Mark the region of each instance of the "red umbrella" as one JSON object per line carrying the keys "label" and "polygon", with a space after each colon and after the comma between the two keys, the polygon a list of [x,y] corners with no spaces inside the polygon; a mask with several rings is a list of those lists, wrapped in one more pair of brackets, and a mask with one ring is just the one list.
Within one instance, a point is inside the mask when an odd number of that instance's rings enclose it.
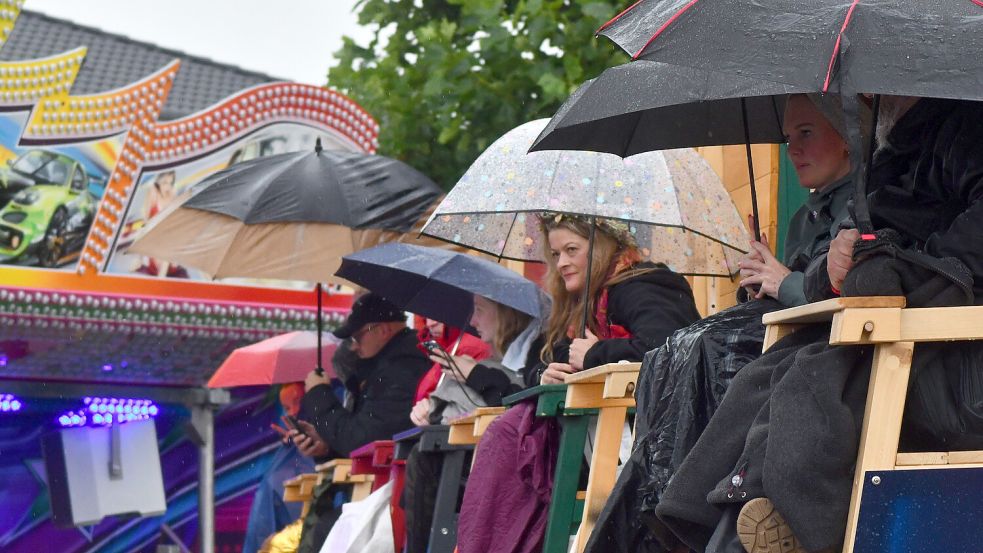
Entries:
{"label": "red umbrella", "polygon": [[[277,336],[234,350],[208,382],[208,387],[215,388],[255,385],[265,385],[304,381],[311,369],[318,365],[315,358],[318,347],[317,334],[313,332],[299,331]],[[329,378],[335,376],[331,362],[331,356],[342,341],[330,334],[322,334],[321,363]]]}

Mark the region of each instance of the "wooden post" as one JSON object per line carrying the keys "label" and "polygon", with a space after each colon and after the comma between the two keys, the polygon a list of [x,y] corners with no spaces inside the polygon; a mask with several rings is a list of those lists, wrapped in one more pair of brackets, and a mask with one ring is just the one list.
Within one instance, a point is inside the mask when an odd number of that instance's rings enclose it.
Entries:
{"label": "wooden post", "polygon": [[627,414],[627,407],[608,407],[600,409],[597,424],[582,522],[577,533],[574,550],[578,553],[583,552],[599,515],[612,491],[616,480],[620,446]]}
{"label": "wooden post", "polygon": [[846,529],[843,553],[853,553],[863,485],[868,471],[893,470],[895,466],[914,343],[910,342],[882,343],[876,346],[864,416],[858,457]]}

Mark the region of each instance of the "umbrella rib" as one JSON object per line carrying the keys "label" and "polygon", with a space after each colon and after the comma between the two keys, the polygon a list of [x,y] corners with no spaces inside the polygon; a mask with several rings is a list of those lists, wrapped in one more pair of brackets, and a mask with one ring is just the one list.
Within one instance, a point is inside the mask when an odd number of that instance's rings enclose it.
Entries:
{"label": "umbrella rib", "polygon": [[518,217],[518,212],[513,212],[513,220],[506,235],[502,248],[497,257],[499,264],[501,261],[503,256]]}
{"label": "umbrella rib", "polygon": [[822,91],[824,94],[828,91],[834,67],[835,62],[839,54],[842,38],[848,26],[859,0],[853,0],[853,1],[846,15],[842,26],[837,36],[833,52],[830,59]]}
{"label": "umbrella rib", "polygon": [[653,42],[672,24],[684,13],[691,7],[696,4],[699,0],[691,0],[664,23],[651,37],[645,44],[632,58],[634,60],[638,59],[647,48]]}
{"label": "umbrella rib", "polygon": [[782,128],[782,118],[779,112],[775,94],[770,97],[773,110],[775,116],[775,120],[778,125],[778,131],[780,135],[784,136],[784,132]]}
{"label": "umbrella rib", "polygon": [[614,17],[608,21],[598,28],[595,32],[595,38],[604,30],[619,20],[619,19],[632,10],[645,0],[637,0],[637,1],[619,13]]}

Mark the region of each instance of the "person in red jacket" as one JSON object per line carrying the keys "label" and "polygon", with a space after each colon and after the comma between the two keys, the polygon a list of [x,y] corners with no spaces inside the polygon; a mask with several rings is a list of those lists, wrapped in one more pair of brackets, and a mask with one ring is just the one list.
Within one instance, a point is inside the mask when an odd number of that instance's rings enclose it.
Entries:
{"label": "person in red jacket", "polygon": [[[444,351],[451,351],[460,338],[460,343],[456,351],[456,355],[468,356],[478,361],[488,358],[491,354],[491,350],[488,344],[476,337],[436,320],[415,315],[415,326],[419,328],[418,337],[421,343],[431,340],[438,342]],[[442,365],[435,363],[421,379],[416,390],[414,412],[428,413],[430,408],[429,395],[436,389],[442,373]]]}

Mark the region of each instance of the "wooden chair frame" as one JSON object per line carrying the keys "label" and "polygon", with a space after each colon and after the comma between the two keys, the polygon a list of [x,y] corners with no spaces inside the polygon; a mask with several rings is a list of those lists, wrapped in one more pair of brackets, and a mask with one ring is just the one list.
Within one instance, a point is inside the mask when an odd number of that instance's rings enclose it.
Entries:
{"label": "wooden chair frame", "polygon": [[374,476],[370,474],[352,474],[352,459],[340,458],[315,466],[318,476],[317,484],[320,484],[323,480],[328,479],[337,484],[352,484],[352,492],[351,501],[358,501],[364,499],[371,493],[374,481]]}
{"label": "wooden chair frame", "polygon": [[[869,473],[903,470],[983,467],[983,452],[946,452],[898,453],[898,445],[915,343],[983,339],[983,307],[972,306],[962,307],[906,309],[904,297],[859,297],[834,299],[767,314],[762,318],[766,328],[764,350],[768,349],[779,339],[806,324],[831,323],[830,344],[854,345],[873,344],[875,348],[844,543],[843,553],[854,553],[863,489]],[[878,476],[870,478],[876,486]]]}
{"label": "wooden chair frame", "polygon": [[[624,362],[604,365],[569,376],[565,384],[537,386],[504,399],[507,405],[530,400],[536,400],[536,416],[555,417],[562,428],[543,551],[547,553],[564,553],[568,552],[571,533],[575,535],[575,552],[583,552],[598,516],[613,488],[616,478],[623,427],[630,409],[634,408],[634,391],[641,364]],[[578,490],[590,420],[594,415],[598,418],[586,491]]]}
{"label": "wooden chair frame", "polygon": [[314,489],[319,481],[319,474],[301,474],[284,482],[284,493],[283,500],[286,502],[301,502],[303,503],[300,519],[307,517],[313,498]]}
{"label": "wooden chair frame", "polygon": [[565,409],[597,409],[598,417],[581,522],[575,538],[574,552],[583,552],[600,513],[612,491],[616,481],[621,443],[629,408],[635,408],[634,391],[642,364],[623,362],[600,366],[568,376],[566,380],[567,388]]}

